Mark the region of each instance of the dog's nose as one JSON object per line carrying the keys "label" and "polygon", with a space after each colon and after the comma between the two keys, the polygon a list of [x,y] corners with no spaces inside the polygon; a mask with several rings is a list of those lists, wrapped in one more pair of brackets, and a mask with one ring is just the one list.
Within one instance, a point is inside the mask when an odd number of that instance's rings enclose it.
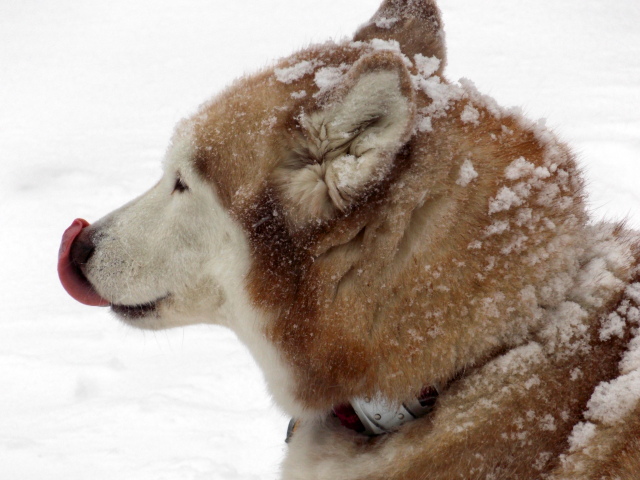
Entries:
{"label": "dog's nose", "polygon": [[95,250],[95,246],[92,234],[85,229],[72,243],[69,255],[71,263],[80,268],[87,264]]}

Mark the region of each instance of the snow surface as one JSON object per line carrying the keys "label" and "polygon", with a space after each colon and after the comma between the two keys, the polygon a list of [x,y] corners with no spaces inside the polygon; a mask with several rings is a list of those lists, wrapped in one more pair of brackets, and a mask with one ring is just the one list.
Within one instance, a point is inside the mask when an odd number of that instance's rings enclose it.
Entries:
{"label": "snow surface", "polygon": [[[379,0],[330,1],[319,3],[254,1],[216,2],[184,0],[13,2],[0,3],[0,228],[0,287],[0,477],[20,479],[276,479],[287,419],[270,404],[259,369],[230,332],[210,325],[157,333],[134,331],[115,321],[105,309],[84,307],[63,293],[55,272],[58,243],[65,228],[78,216],[93,221],[152,186],[160,175],[160,162],[175,123],[236,77],[313,42],[349,35],[377,9]],[[469,77],[481,92],[490,94],[503,106],[520,105],[532,120],[542,117],[573,146],[586,170],[594,218],[618,219],[628,216],[630,224],[640,228],[640,29],[640,2],[626,0],[613,7],[599,0],[542,0],[535,2],[441,0],[449,49],[448,78]]]}

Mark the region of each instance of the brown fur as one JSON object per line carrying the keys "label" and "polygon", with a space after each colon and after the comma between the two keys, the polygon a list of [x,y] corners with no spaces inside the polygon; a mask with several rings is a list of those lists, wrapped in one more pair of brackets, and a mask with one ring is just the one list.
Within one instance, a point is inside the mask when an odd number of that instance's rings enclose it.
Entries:
{"label": "brown fur", "polygon": [[[408,56],[412,57],[418,53],[428,57],[434,56],[442,60],[438,73],[442,73],[446,63],[446,51],[444,41],[444,32],[442,28],[442,22],[438,8],[434,1],[417,1],[385,0],[371,20],[361,27],[354,36],[355,41],[369,41],[373,39],[395,40],[401,44],[403,53]],[[384,28],[384,21],[392,21],[392,28]]]}
{"label": "brown fur", "polygon": [[[294,436],[291,457],[285,464],[288,478],[315,478],[314,468],[342,472],[339,478],[430,479],[640,478],[638,407],[621,427],[602,426],[597,438],[603,438],[599,455],[569,452],[572,429],[582,420],[596,385],[619,376],[618,365],[632,333],[628,324],[623,336],[600,340],[601,318],[619,306],[625,286],[634,280],[638,250],[622,227],[611,228],[606,234],[587,225],[582,178],[570,150],[547,131],[522,119],[518,113],[504,111],[466,85],[444,110],[432,114],[430,128],[412,133],[398,150],[385,177],[371,182],[343,209],[329,209],[330,217],[312,221],[301,213],[293,214],[284,185],[273,175],[314,136],[300,120],[301,111],[309,115],[339,103],[354,82],[367,71],[397,71],[401,90],[418,112],[429,111],[435,100],[411,85],[410,76],[419,75],[417,67],[405,65],[398,53],[373,51],[368,42],[375,38],[398,41],[402,53],[412,61],[417,54],[442,60],[434,74],[448,87],[442,73],[445,57],[442,24],[437,7],[430,1],[387,0],[373,19],[356,33],[356,44],[314,46],[280,62],[274,69],[285,69],[305,61],[321,62],[324,67],[354,66],[344,84],[321,96],[311,74],[289,83],[276,80],[273,68],[239,81],[196,114],[196,164],[203,177],[213,182],[221,201],[246,230],[252,247],[253,267],[247,280],[253,303],[273,318],[264,331],[293,372],[295,401],[311,413]],[[330,415],[332,406],[377,393],[398,404],[433,383],[446,386],[433,413],[381,438],[364,438],[342,428]],[[593,235],[625,252],[626,262],[605,268],[613,280],[598,287],[596,300],[582,298],[578,292],[585,267],[599,254]],[[584,313],[567,341],[554,324],[569,303]],[[519,157],[528,161],[528,174],[508,176],[504,173]],[[458,179],[465,161],[471,161],[478,176],[463,186]],[[528,188],[512,203],[498,204],[499,195]],[[569,459],[581,456],[590,467],[578,474]],[[301,162],[323,162],[309,154]],[[397,17],[389,29],[384,20]],[[471,121],[460,120],[471,111]]]}

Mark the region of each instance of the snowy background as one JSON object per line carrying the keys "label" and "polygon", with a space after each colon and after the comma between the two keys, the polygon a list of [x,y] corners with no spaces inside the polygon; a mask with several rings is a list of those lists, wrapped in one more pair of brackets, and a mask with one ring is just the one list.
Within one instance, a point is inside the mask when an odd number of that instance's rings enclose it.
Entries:
{"label": "snowy background", "polygon": [[[175,123],[236,77],[306,45],[349,35],[377,9],[379,0],[260,0],[110,0],[5,0],[0,3],[0,429],[0,477],[15,479],[275,479],[285,447],[283,441],[287,420],[270,402],[257,367],[230,331],[210,326],[155,333],[136,331],[117,323],[105,309],[83,307],[64,293],[57,280],[56,259],[60,235],[76,216],[93,221],[152,186],[160,175],[160,162]],[[531,3],[506,0],[441,0],[449,48],[448,78],[466,77],[505,106],[521,105],[530,118],[543,117],[578,153],[587,174],[594,218],[629,219],[631,226],[640,225],[640,1],[540,0]]]}

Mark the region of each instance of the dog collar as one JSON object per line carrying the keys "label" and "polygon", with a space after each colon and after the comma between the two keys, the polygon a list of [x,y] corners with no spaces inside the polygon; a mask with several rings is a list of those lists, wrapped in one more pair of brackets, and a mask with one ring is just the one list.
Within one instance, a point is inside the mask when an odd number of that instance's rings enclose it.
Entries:
{"label": "dog collar", "polygon": [[334,407],[333,412],[344,427],[370,436],[379,435],[392,432],[411,420],[424,416],[433,410],[440,390],[434,385],[423,389],[419,396],[403,403],[399,406],[391,404],[381,397],[369,398],[369,397],[353,399],[349,404],[345,404]]}
{"label": "dog collar", "polygon": [[[380,397],[372,398],[367,397],[354,399],[349,403],[338,405],[332,409],[333,415],[338,418],[340,422],[344,427],[365,435],[374,436],[390,433],[396,430],[402,425],[414,419],[424,416],[433,410],[438,397],[440,389],[437,385],[423,388],[419,396],[403,403],[398,408]],[[285,440],[288,444],[299,424],[298,419],[292,418],[289,424]]]}

